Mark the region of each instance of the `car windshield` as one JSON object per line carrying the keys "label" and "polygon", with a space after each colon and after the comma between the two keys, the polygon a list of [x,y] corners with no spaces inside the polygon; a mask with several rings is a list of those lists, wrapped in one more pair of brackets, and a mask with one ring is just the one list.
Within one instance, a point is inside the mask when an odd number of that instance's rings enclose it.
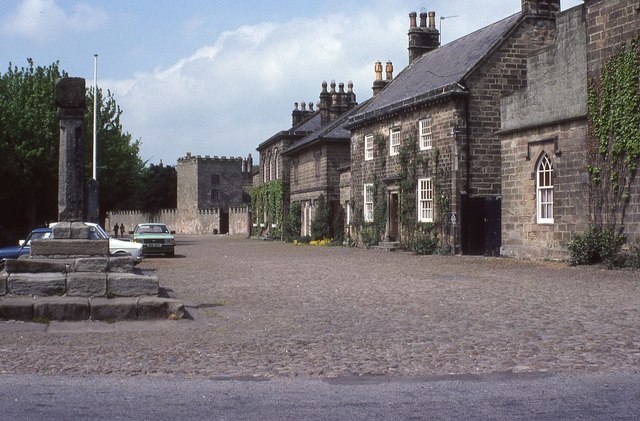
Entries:
{"label": "car windshield", "polygon": [[32,232],[30,236],[28,238],[26,242],[27,245],[30,245],[32,240],[46,239],[50,237],[52,233],[48,232]]}
{"label": "car windshield", "polygon": [[136,233],[139,234],[164,233],[169,233],[169,231],[167,227],[163,225],[139,225],[136,229]]}

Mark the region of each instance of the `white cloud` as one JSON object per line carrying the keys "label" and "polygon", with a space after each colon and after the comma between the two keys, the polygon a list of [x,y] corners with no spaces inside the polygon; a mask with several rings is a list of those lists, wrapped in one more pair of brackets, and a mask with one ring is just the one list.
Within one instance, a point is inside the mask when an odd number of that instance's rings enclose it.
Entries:
{"label": "white cloud", "polygon": [[[315,19],[296,18],[283,23],[265,23],[242,27],[220,34],[215,41],[198,49],[190,56],[176,61],[174,65],[139,74],[126,80],[101,82],[101,86],[113,90],[124,112],[123,125],[134,137],[142,139],[141,157],[156,162],[163,158],[165,163],[172,163],[187,152],[203,155],[245,156],[255,152],[256,146],[277,132],[290,127],[293,102],[317,102],[323,80],[348,83],[352,79],[359,102],[371,96],[374,62],[392,60],[396,76],[407,63],[408,10],[402,1],[384,1],[357,11],[327,14]],[[438,16],[461,15],[445,22],[448,41],[469,33],[519,10],[519,2],[512,0],[506,2],[513,10],[504,12],[505,3],[482,7],[482,18],[468,16],[470,10],[477,14],[476,1],[439,4],[452,10],[437,10]]]}
{"label": "white cloud", "polygon": [[[282,24],[266,23],[243,27],[221,34],[213,44],[200,48],[189,57],[180,60],[170,67],[136,75],[133,79],[122,81],[103,81],[102,86],[113,90],[124,112],[123,119],[126,128],[135,137],[142,137],[142,158],[172,162],[187,152],[204,155],[246,156],[249,152],[255,154],[255,147],[276,132],[290,126],[290,114],[294,102],[317,102],[322,80],[341,82],[353,81],[360,101],[370,96],[370,87],[374,77],[373,62],[391,57],[372,55],[361,47],[365,43],[382,51],[393,45],[405,59],[406,30],[396,19],[364,13],[355,18],[335,15],[314,19],[295,19]],[[363,27],[381,29],[377,31],[361,31]]]}
{"label": "white cloud", "polygon": [[12,13],[2,20],[0,27],[4,33],[12,34],[34,39],[45,40],[58,34],[69,32],[79,32],[91,30],[104,24],[107,19],[106,14],[101,10],[84,3],[75,3],[68,11],[59,6],[55,0],[23,0]]}

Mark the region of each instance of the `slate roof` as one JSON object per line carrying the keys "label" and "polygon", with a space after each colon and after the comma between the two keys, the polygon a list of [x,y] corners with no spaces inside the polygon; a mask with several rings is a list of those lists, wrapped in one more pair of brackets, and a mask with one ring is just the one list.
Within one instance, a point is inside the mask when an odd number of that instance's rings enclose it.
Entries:
{"label": "slate roof", "polygon": [[360,113],[350,118],[350,123],[357,123],[394,110],[420,102],[456,92],[461,93],[467,92],[464,87],[460,85],[473,71],[508,35],[517,25],[523,16],[520,12],[508,17],[449,43],[421,56],[403,70],[377,95],[373,97],[368,105],[362,109]]}
{"label": "slate roof", "polygon": [[353,107],[325,126],[318,130],[310,134],[298,142],[293,144],[290,148],[283,152],[283,155],[287,155],[305,148],[320,141],[341,142],[341,141],[350,142],[351,132],[347,129],[345,127],[348,121],[349,117],[357,113],[369,103],[370,99],[361,104]]}
{"label": "slate roof", "polygon": [[284,137],[294,136],[303,137],[318,130],[321,126],[321,120],[320,113],[317,112],[308,117],[297,125],[287,130],[280,131],[261,143],[259,145],[256,149],[259,151],[273,142]]}

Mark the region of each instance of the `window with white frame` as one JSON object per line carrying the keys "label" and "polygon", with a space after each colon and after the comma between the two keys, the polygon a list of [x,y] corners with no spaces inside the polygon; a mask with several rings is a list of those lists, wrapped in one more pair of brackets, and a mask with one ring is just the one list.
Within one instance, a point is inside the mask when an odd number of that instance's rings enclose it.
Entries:
{"label": "window with white frame", "polygon": [[400,147],[400,129],[399,127],[395,127],[390,129],[390,147],[389,152],[391,157],[392,156],[398,155]]}
{"label": "window with white frame", "polygon": [[364,140],[365,146],[365,160],[372,160],[374,157],[374,147],[373,134],[370,134],[365,136]]}
{"label": "window with white frame", "polygon": [[432,118],[426,118],[419,121],[419,138],[420,150],[427,150],[432,148]]}
{"label": "window with white frame", "polygon": [[433,222],[434,196],[432,178],[423,178],[418,180],[418,190],[417,194],[418,200],[418,222]]}
{"label": "window with white frame", "polygon": [[554,198],[553,175],[553,165],[548,155],[544,154],[539,161],[536,170],[536,195],[537,217],[537,222],[541,224],[551,224],[554,222],[553,211]]}
{"label": "window with white frame", "polygon": [[373,222],[374,204],[373,200],[374,194],[374,186],[372,183],[364,184],[364,222]]}

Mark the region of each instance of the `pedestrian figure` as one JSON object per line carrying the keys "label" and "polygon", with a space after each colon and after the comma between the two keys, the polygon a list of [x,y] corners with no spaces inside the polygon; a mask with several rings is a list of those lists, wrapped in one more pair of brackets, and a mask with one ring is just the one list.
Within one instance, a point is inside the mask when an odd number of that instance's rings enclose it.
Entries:
{"label": "pedestrian figure", "polygon": [[117,223],[116,223],[113,228],[114,233],[114,237],[118,238],[118,231],[119,227]]}
{"label": "pedestrian figure", "polygon": [[120,227],[120,233],[121,237],[124,237],[125,232],[125,228],[123,224],[121,222]]}

